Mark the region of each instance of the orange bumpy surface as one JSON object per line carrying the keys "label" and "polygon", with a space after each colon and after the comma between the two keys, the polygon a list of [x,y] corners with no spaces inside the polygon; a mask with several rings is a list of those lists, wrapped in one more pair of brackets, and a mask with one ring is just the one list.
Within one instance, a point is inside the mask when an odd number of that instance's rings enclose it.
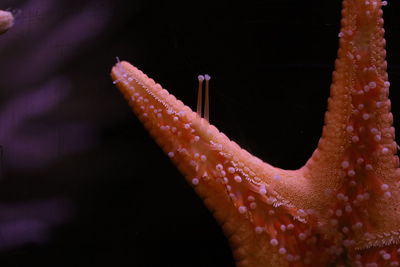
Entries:
{"label": "orange bumpy surface", "polygon": [[126,62],[118,62],[112,71],[112,78],[146,128],[192,185],[219,222],[230,241],[237,266],[398,266],[400,262],[400,229],[399,188],[400,174],[390,110],[389,85],[386,71],[384,31],[381,6],[387,3],[379,0],[343,0],[340,44],[322,136],[317,148],[304,167],[294,171],[275,168],[245,151],[138,69]]}

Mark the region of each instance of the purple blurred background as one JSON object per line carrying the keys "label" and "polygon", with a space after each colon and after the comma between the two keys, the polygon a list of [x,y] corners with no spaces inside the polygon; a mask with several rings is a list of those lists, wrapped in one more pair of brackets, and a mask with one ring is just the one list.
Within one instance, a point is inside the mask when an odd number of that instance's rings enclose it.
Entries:
{"label": "purple blurred background", "polygon": [[[32,0],[1,0],[0,9],[12,9],[16,17],[14,27],[0,38],[0,266],[233,266],[230,250],[219,227],[191,189],[143,129],[111,82],[108,74],[117,56],[132,62],[193,108],[196,101],[196,76],[201,73],[211,73],[211,122],[251,152],[274,165],[292,169],[300,167],[311,154],[320,135],[337,47],[337,34],[339,30],[340,1],[251,0],[239,5],[228,1],[203,1],[194,5],[192,1]],[[386,12],[389,70],[392,86],[391,94],[396,126],[399,120],[399,93],[395,89],[400,88],[399,48],[400,24],[394,17],[400,12],[400,4],[390,0]]]}

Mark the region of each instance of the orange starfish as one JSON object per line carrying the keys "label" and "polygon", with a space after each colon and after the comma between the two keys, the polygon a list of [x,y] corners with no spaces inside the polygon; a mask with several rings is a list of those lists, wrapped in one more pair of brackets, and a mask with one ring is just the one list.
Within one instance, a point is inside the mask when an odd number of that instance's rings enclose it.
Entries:
{"label": "orange starfish", "polygon": [[[381,6],[388,4],[380,0],[344,0],[343,5],[340,44],[322,136],[317,148],[305,166],[297,170],[283,170],[269,165],[241,148],[201,117],[200,100],[197,114],[128,62],[118,62],[112,71],[112,78],[146,128],[194,187],[221,225],[230,242],[237,266],[398,266],[400,262],[400,209],[398,211],[400,178],[399,160],[395,155],[397,148],[394,138],[393,118],[390,112],[389,84],[386,71],[384,31]],[[206,77],[206,96],[208,85],[208,77]],[[205,107],[205,118],[209,111]],[[201,76],[199,89],[203,80]]]}

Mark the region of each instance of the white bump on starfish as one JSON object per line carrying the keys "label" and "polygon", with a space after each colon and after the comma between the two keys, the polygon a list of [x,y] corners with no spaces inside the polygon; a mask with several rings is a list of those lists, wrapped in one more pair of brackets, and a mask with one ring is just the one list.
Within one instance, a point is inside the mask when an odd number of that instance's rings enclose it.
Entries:
{"label": "white bump on starfish", "polygon": [[281,176],[279,175],[274,175],[273,178],[275,180],[280,180],[281,178]]}
{"label": "white bump on starfish", "polygon": [[272,246],[277,246],[279,243],[277,239],[272,239],[271,238],[270,243]]}
{"label": "white bump on starfish", "polygon": [[366,113],[365,112],[362,116],[362,117],[364,120],[368,120],[370,118],[370,114]]}
{"label": "white bump on starfish", "polygon": [[266,186],[264,185],[260,185],[259,192],[260,194],[265,195],[267,193]]}
{"label": "white bump on starfish", "polygon": [[240,206],[238,209],[239,213],[242,214],[246,213],[247,212],[247,208],[244,206]]}
{"label": "white bump on starfish", "polygon": [[381,136],[377,134],[377,135],[374,136],[374,140],[377,142],[380,142],[381,140]]}
{"label": "white bump on starfish", "polygon": [[348,161],[343,161],[341,164],[342,168],[344,169],[348,168],[350,164],[349,163]]}
{"label": "white bump on starfish", "polygon": [[350,170],[347,172],[348,176],[352,177],[355,176],[355,171],[354,170]]}
{"label": "white bump on starfish", "polygon": [[366,170],[372,170],[373,168],[371,164],[366,164],[365,167]]}
{"label": "white bump on starfish", "polygon": [[384,253],[383,255],[382,253],[382,258],[385,260],[389,260],[391,257],[392,256],[388,253]]}
{"label": "white bump on starfish", "polygon": [[364,161],[364,159],[360,157],[360,158],[357,159],[357,162],[358,164],[362,164]]}
{"label": "white bump on starfish", "polygon": [[369,194],[366,193],[362,194],[361,193],[357,195],[357,200],[361,202],[361,201],[368,200],[369,198]]}
{"label": "white bump on starfish", "polygon": [[382,184],[381,186],[381,190],[386,191],[389,189],[389,185],[385,184]]}
{"label": "white bump on starfish", "polygon": [[367,85],[372,89],[376,88],[377,85],[376,82],[371,82]]}
{"label": "white bump on starfish", "polygon": [[337,199],[340,200],[344,200],[345,195],[342,193],[338,193],[336,196]]}
{"label": "white bump on starfish", "polygon": [[307,237],[305,233],[300,233],[298,236],[300,240],[305,240]]}
{"label": "white bump on starfish", "polygon": [[234,179],[237,183],[241,183],[242,182],[242,178],[240,176],[236,175],[234,178]]}
{"label": "white bump on starfish", "polygon": [[297,211],[298,215],[298,216],[303,217],[305,217],[307,214],[304,209],[300,209]]}
{"label": "white bump on starfish", "polygon": [[351,60],[355,59],[354,58],[354,55],[352,53],[348,52],[347,57]]}
{"label": "white bump on starfish", "polygon": [[264,232],[265,228],[263,227],[258,226],[256,227],[255,228],[255,232],[258,234],[260,234]]}
{"label": "white bump on starfish", "polygon": [[286,249],[282,247],[283,248],[279,248],[278,253],[282,255],[286,254],[287,252],[287,250]]}
{"label": "white bump on starfish", "polygon": [[353,126],[350,125],[346,127],[346,131],[350,133],[353,132],[354,129]]}

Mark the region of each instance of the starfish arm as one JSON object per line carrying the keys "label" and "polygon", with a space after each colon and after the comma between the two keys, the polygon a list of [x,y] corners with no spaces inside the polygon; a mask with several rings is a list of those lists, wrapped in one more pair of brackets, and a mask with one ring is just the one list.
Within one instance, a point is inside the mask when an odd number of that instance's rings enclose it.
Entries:
{"label": "starfish arm", "polygon": [[[312,227],[315,223],[311,217],[312,210],[301,209],[301,199],[309,198],[309,194],[300,191],[304,188],[299,182],[302,178],[302,171],[287,171],[275,168],[250,154],[231,141],[223,134],[161,87],[135,67],[126,62],[119,62],[113,69],[111,74],[114,81],[146,128],[191,184],[220,223],[233,248],[234,256],[239,266],[285,266],[289,262],[302,258],[310,261],[313,250],[317,249],[316,240],[306,241],[312,234]],[[294,192],[289,195],[288,190]],[[298,184],[296,193],[295,184]]]}
{"label": "starfish arm", "polygon": [[[305,175],[317,189],[324,189],[327,196],[336,201],[328,201],[327,214],[328,219],[338,223],[339,228],[351,229],[342,239],[355,241],[357,250],[372,247],[380,247],[400,243],[399,227],[400,223],[400,197],[398,192],[400,173],[398,168],[397,145],[394,139],[393,117],[390,112],[389,87],[387,68],[382,12],[382,1],[367,1],[345,0],[343,4],[341,30],[339,34],[340,44],[328,105],[322,137],[316,150],[304,168]],[[383,260],[376,251],[372,253],[362,253],[363,256],[368,255],[370,263],[374,257]],[[351,211],[345,218],[338,218],[334,211],[340,213],[346,210]],[[396,246],[391,246],[388,252],[397,250]]]}
{"label": "starfish arm", "polygon": [[12,16],[11,12],[0,10],[0,34],[1,34],[7,31],[8,29],[12,27],[14,18],[13,19],[13,14]]}
{"label": "starfish arm", "polygon": [[304,167],[293,172],[273,167],[248,153],[203,119],[136,68],[126,62],[118,62],[111,73],[113,79],[145,127],[186,177],[222,226],[231,243],[238,266],[322,266],[333,264],[383,266],[399,264],[400,224],[399,161],[396,155],[397,146],[395,142],[388,96],[389,84],[386,71],[384,31],[381,6],[386,2],[379,0],[343,0],[342,25],[340,35],[340,44],[323,131],[318,147]]}
{"label": "starfish arm", "polygon": [[[393,156],[397,147],[394,141],[394,129],[392,125],[392,115],[390,111],[390,101],[388,97],[389,83],[387,77],[384,45],[385,45],[381,5],[381,1],[367,1],[345,0],[343,3],[341,32],[339,33],[340,41],[340,46],[331,88],[331,95],[328,101],[328,111],[325,116],[325,124],[319,144],[313,155],[306,165],[309,170],[310,179],[314,179],[313,184],[322,182],[325,188],[328,182],[333,187],[340,185],[346,177],[342,170],[347,170],[351,176],[357,165],[349,161],[350,157],[359,157],[363,159],[362,165],[385,165],[392,169],[393,165],[387,166],[388,159],[396,164],[397,158]],[[328,175],[333,169],[337,171],[328,179],[323,179],[321,173]],[[350,155],[352,151],[358,151],[357,155]],[[385,153],[381,153],[380,149],[384,149]],[[382,154],[389,156],[382,158]],[[345,168],[341,166],[344,161]],[[327,170],[326,166],[331,166]],[[319,179],[323,181],[314,181]]]}

